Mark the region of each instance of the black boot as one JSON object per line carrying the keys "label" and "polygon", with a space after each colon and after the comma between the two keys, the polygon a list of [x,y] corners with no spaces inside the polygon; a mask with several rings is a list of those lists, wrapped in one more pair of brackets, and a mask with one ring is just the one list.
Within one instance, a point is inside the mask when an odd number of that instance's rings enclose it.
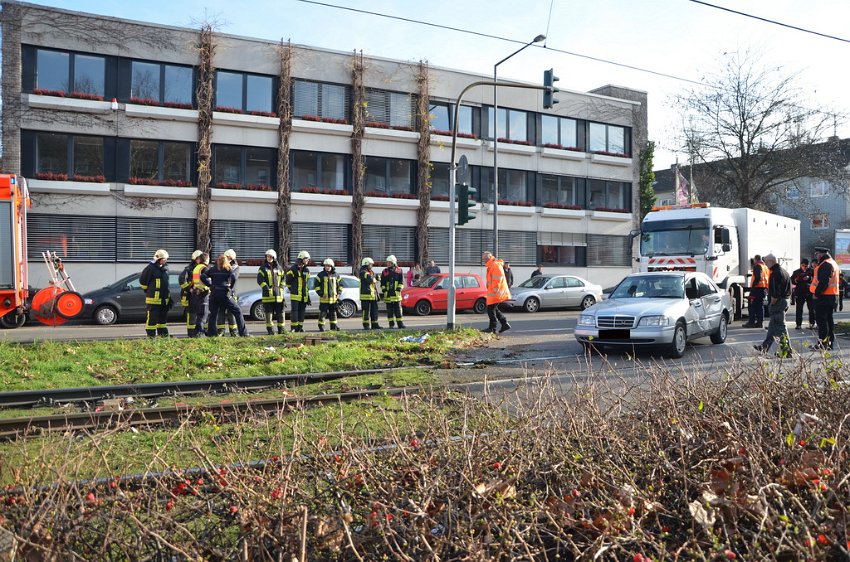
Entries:
{"label": "black boot", "polygon": [[400,329],[405,329],[404,323],[401,321],[400,320],[397,324],[397,327]]}
{"label": "black boot", "polygon": [[495,325],[491,325],[486,328],[481,330],[482,333],[491,333],[495,334],[496,332],[496,327]]}
{"label": "black boot", "polygon": [[503,323],[502,321],[501,327],[499,331],[499,333],[502,333],[506,331],[511,329],[511,328],[510,324],[506,321],[504,321]]}
{"label": "black boot", "polygon": [[324,331],[324,326],[320,324],[318,327],[318,331],[320,332],[324,332],[325,330]]}
{"label": "black boot", "polygon": [[272,327],[271,326],[267,326],[267,331],[268,335],[274,335],[274,331]]}

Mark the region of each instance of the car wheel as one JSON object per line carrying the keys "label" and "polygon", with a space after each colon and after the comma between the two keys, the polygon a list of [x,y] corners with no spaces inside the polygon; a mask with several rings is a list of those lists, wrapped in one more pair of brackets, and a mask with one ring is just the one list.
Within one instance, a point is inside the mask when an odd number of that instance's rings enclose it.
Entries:
{"label": "car wheel", "polygon": [[7,329],[14,329],[23,326],[26,321],[26,315],[22,314],[19,315],[12,311],[1,317],[0,318],[0,327]]}
{"label": "car wheel", "polygon": [[118,321],[119,315],[117,309],[110,305],[104,305],[97,308],[94,313],[93,318],[96,324],[101,325],[110,325],[114,324]]}
{"label": "car wheel", "polygon": [[582,300],[580,306],[581,310],[585,310],[596,303],[595,297],[591,295],[586,295]]}
{"label": "car wheel", "polygon": [[337,309],[337,313],[340,318],[345,318],[345,319],[353,317],[357,311],[357,306],[353,301],[349,300],[344,300],[338,303]]}
{"label": "car wheel", "polygon": [[420,316],[426,316],[431,313],[432,307],[430,303],[426,300],[421,300],[415,305],[414,310],[415,313]]}
{"label": "car wheel", "polygon": [[681,321],[678,321],[675,328],[672,342],[671,342],[668,353],[671,358],[681,358],[684,354],[687,343],[687,337],[685,324]]}
{"label": "car wheel", "polygon": [[479,298],[475,303],[473,309],[474,313],[478,314],[482,314],[486,313],[487,307],[485,298]]}
{"label": "car wheel", "polygon": [[531,313],[537,312],[540,308],[540,301],[533,297],[529,297],[525,302],[523,306],[525,311]]}
{"label": "car wheel", "polygon": [[258,321],[265,321],[266,317],[265,309],[264,309],[262,301],[259,300],[253,304],[250,309],[250,316],[254,319]]}
{"label": "car wheel", "polygon": [[710,337],[712,344],[721,344],[725,342],[727,336],[728,328],[728,317],[726,313],[722,313],[720,321],[720,324],[716,332],[712,333]]}

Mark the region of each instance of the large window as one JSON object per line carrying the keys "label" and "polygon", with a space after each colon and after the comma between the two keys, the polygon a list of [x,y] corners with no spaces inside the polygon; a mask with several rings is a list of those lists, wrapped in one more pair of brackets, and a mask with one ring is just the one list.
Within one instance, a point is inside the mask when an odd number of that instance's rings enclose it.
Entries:
{"label": "large window", "polygon": [[[533,194],[529,188],[530,184],[529,177],[530,172],[523,170],[518,170],[499,168],[499,196],[498,200],[499,204],[506,204],[530,206],[534,204],[533,198]],[[493,183],[492,176],[492,168],[483,168],[481,171],[481,184],[487,186],[481,196],[481,200],[485,201],[492,202]]]}
{"label": "large window", "polygon": [[366,195],[404,197],[413,198],[415,193],[414,182],[415,161],[374,157],[365,157],[365,187]]}
{"label": "large window", "polygon": [[346,178],[349,170],[349,159],[348,155],[317,152],[291,151],[292,171],[292,191],[333,194],[347,194],[348,190]]}
{"label": "large window", "polygon": [[810,197],[823,197],[829,195],[829,186],[828,182],[824,181],[815,181],[810,184]]}
{"label": "large window", "polygon": [[578,179],[573,177],[549,175],[541,175],[541,199],[540,204],[545,207],[560,208],[580,208],[577,185]]}
{"label": "large window", "polygon": [[[450,135],[453,128],[453,124],[455,105],[441,102],[432,102],[429,108],[429,113],[430,127],[433,133],[437,134]],[[475,138],[473,119],[473,108],[469,106],[461,105],[459,109],[458,118],[457,131],[459,137]]]}
{"label": "large window", "polygon": [[249,221],[212,219],[210,229],[210,236],[213,256],[220,255],[230,248],[234,249],[240,261],[260,265],[263,261],[265,253],[268,249],[277,247],[276,240],[276,223],[272,221]]}
{"label": "large window", "polygon": [[598,180],[588,180],[588,208],[598,210],[627,211],[631,211],[631,191],[629,183]]}
{"label": "large window", "polygon": [[294,258],[297,253],[303,250],[308,251],[316,263],[320,263],[326,258],[332,258],[338,268],[346,263],[349,258],[349,234],[350,226],[346,224],[312,223],[296,223],[292,223],[292,238],[290,246],[292,254],[289,258]]}
{"label": "large window", "polygon": [[185,187],[191,185],[190,179],[191,161],[191,145],[187,143],[164,142],[137,140],[130,140],[130,177],[128,181],[132,184],[161,185]]}
{"label": "large window", "polygon": [[34,93],[67,94],[78,97],[103,100],[105,95],[105,57],[84,54],[38,49],[36,53],[36,67]]}
{"label": "large window", "polygon": [[239,147],[218,145],[213,147],[214,171],[214,182],[213,187],[235,189],[244,189],[263,191],[271,191],[273,187],[273,177],[272,172],[274,168],[275,154],[274,149],[251,147]]}
{"label": "large window", "polygon": [[104,141],[102,137],[96,137],[47,133],[36,133],[35,170],[37,179],[60,180],[72,179],[76,181],[105,182],[104,171]]}
{"label": "large window", "polygon": [[812,215],[810,226],[812,230],[825,229],[830,227],[829,215],[826,213],[819,213]]}
{"label": "large window", "polygon": [[318,121],[347,124],[349,117],[349,92],[348,87],[341,85],[315,82],[297,79],[293,83],[293,117]]}
{"label": "large window", "polygon": [[363,255],[371,257],[377,261],[383,261],[385,257],[392,254],[396,256],[399,262],[410,262],[415,260],[415,227],[393,226],[363,225]]}
{"label": "large window", "polygon": [[587,234],[587,267],[619,267],[631,265],[631,255],[630,238],[626,236],[618,236]]}
{"label": "large window", "polygon": [[226,71],[216,71],[216,110],[221,111],[240,113],[248,113],[258,115],[274,115],[273,100],[273,77]]}
{"label": "large window", "polygon": [[[42,260],[41,252],[46,249],[57,252],[58,256],[66,261],[116,262],[116,217],[43,214],[29,214],[27,239],[28,243],[28,258],[32,260]],[[147,256],[148,261],[155,249]]]}
{"label": "large window", "polygon": [[544,146],[563,149],[578,150],[582,148],[579,143],[577,123],[575,119],[566,118],[549,115],[541,115],[541,142]]}
{"label": "large window", "polygon": [[415,113],[414,109],[416,98],[413,94],[393,92],[382,90],[366,89],[366,126],[398,129],[403,130],[413,130],[415,126]]}
{"label": "large window", "polygon": [[448,163],[431,162],[430,167],[431,195],[431,200],[444,201],[449,201],[450,183],[449,179],[450,167]]}
{"label": "large window", "polygon": [[[528,113],[523,111],[499,107],[498,111],[497,128],[497,137],[499,141],[521,144],[530,144],[528,130]],[[493,138],[492,131],[494,130],[493,121],[493,108],[489,108],[489,124],[490,138]]]}
{"label": "large window", "polygon": [[586,235],[582,233],[548,232],[537,232],[537,238],[539,263],[551,265],[582,267],[586,266],[586,256],[587,246]]}
{"label": "large window", "polygon": [[621,156],[628,156],[631,154],[630,147],[630,133],[625,127],[595,123],[588,123],[588,151],[593,152]]}
{"label": "large window", "polygon": [[173,262],[188,261],[194,248],[195,232],[195,219],[165,217],[117,217],[116,244],[116,258],[118,262],[148,262],[157,249],[164,248],[169,252],[170,258]]}
{"label": "large window", "polygon": [[[534,232],[499,230],[499,257],[505,261],[515,265],[534,265],[536,259],[535,244],[536,240]],[[460,228],[455,230],[456,240],[456,264],[480,266],[482,253],[486,250],[492,251],[493,232],[490,230]],[[428,231],[428,241],[429,257],[439,264],[446,264],[448,260],[448,228],[430,227]]]}
{"label": "large window", "polygon": [[133,61],[131,65],[131,103],[158,104],[170,107],[187,108],[192,108],[193,74],[192,68],[188,67],[165,64],[137,61]]}

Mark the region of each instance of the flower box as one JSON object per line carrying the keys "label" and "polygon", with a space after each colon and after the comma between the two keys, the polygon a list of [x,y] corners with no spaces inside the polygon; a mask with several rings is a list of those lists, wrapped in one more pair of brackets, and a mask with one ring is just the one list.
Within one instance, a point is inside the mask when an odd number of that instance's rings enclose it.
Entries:
{"label": "flower box", "polygon": [[36,95],[41,95],[59,97],[65,97],[66,95],[65,91],[61,90],[52,90],[41,88],[36,88],[31,92]]}
{"label": "flower box", "polygon": [[305,193],[327,195],[348,195],[348,191],[341,189],[324,188],[312,186],[308,186],[303,188],[298,191],[301,193]]}
{"label": "flower box", "polygon": [[414,131],[413,127],[405,126],[393,126],[385,122],[369,121],[365,122],[365,127],[384,129],[389,129],[403,131],[412,132]]}
{"label": "flower box", "polygon": [[431,201],[439,201],[448,202],[450,198],[446,195],[434,195],[431,197]]}
{"label": "flower box", "polygon": [[215,106],[214,111],[225,113],[238,114],[244,114],[245,112],[239,108],[224,106]]}
{"label": "flower box", "polygon": [[388,198],[403,199],[416,199],[418,198],[416,194],[408,193],[397,193],[375,192],[367,192],[363,194],[368,197]]}
{"label": "flower box", "polygon": [[175,109],[193,109],[191,103],[169,102],[161,102],[158,100],[150,98],[145,98],[131,97],[128,103],[139,105],[157,107],[163,107]]}
{"label": "flower box", "polygon": [[600,152],[592,152],[591,157],[592,161],[597,163],[618,166],[632,166],[632,159],[626,155]]}
{"label": "flower box", "polygon": [[532,207],[534,206],[534,203],[530,201],[515,201],[504,199],[499,199],[498,202],[499,205],[509,205],[513,206]]}
{"label": "flower box", "polygon": [[519,145],[526,146],[532,146],[532,143],[528,141],[517,140],[513,140],[508,138],[497,138],[498,143],[507,144]]}
{"label": "flower box", "polygon": [[313,115],[304,115],[299,118],[305,121],[318,122],[347,125],[349,124],[349,120],[342,118],[338,118],[324,117]]}
{"label": "flower box", "polygon": [[129,184],[134,185],[160,186],[167,187],[191,187],[191,182],[187,180],[176,180],[172,179],[162,180],[158,180],[149,178],[131,177],[128,182]]}
{"label": "flower box", "polygon": [[35,178],[39,180],[54,181],[67,181],[69,176],[65,173],[43,172],[41,173],[36,173]]}
{"label": "flower box", "polygon": [[557,209],[580,210],[582,209],[581,206],[572,204],[564,204],[552,202],[547,202],[549,203],[544,203],[543,207],[548,208]]}
{"label": "flower box", "polygon": [[90,93],[77,91],[74,91],[69,94],[68,98],[69,97],[77,99],[82,99],[92,101],[104,101],[104,96],[99,95]]}
{"label": "flower box", "polygon": [[[447,136],[452,137],[452,131],[451,131],[432,129],[430,134],[437,135]],[[458,132],[456,136],[460,139],[460,138],[467,139],[477,139],[476,135],[470,133]]]}
{"label": "flower box", "polygon": [[104,175],[87,176],[83,175],[74,175],[70,180],[75,182],[92,183],[104,183],[106,180]]}
{"label": "flower box", "polygon": [[629,214],[630,212],[629,210],[622,208],[597,207],[592,210],[596,211],[614,213],[618,213]]}
{"label": "flower box", "polygon": [[630,158],[630,156],[624,153],[605,151],[592,151],[592,154],[607,156],[623,158]]}

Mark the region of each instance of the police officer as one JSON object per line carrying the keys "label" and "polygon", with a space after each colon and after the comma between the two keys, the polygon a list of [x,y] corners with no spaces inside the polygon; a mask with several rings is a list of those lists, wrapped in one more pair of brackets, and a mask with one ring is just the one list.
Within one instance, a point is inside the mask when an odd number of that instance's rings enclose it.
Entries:
{"label": "police officer", "polygon": [[286,285],[290,291],[291,314],[291,331],[296,332],[303,332],[303,325],[306,308],[310,302],[308,285],[310,254],[306,251],[300,251],[293,265],[286,271]]}
{"label": "police officer", "polygon": [[340,330],[337,323],[337,306],[341,291],[340,279],[335,269],[335,262],[330,258],[326,258],[323,263],[323,269],[317,276],[317,280],[316,291],[319,297],[319,303],[318,328],[320,332],[324,332],[325,317],[329,318],[330,330],[336,331]]}
{"label": "police officer", "polygon": [[[222,307],[218,313],[217,324],[217,335],[223,335],[226,328],[229,332],[230,336],[237,336],[237,322],[235,317],[229,308]],[[238,281],[240,273],[240,267],[237,261],[236,251],[231,248],[225,251],[223,255],[228,261],[230,265],[230,270]],[[235,290],[235,282],[231,290],[231,296],[234,302],[238,302],[238,295]]]}
{"label": "police officer", "polygon": [[160,249],[155,252],[152,260],[140,274],[140,287],[145,291],[146,315],[145,330],[148,337],[153,338],[157,336],[168,337],[167,316],[171,303],[167,262],[169,255],[165,249]]}
{"label": "police officer", "polygon": [[181,304],[184,308],[184,314],[186,322],[187,333],[188,337],[192,337],[194,328],[194,323],[191,318],[190,293],[192,286],[192,270],[197,265],[199,257],[203,255],[202,250],[197,250],[192,253],[192,260],[181,272],[178,278],[181,291]]}
{"label": "police officer", "polygon": [[818,342],[809,348],[824,350],[833,348],[834,340],[834,323],[833,314],[839,291],[839,267],[830,255],[828,248],[819,246],[814,249],[819,262],[814,271],[814,278],[812,283],[818,331]]}
{"label": "police officer", "polygon": [[223,254],[217,260],[214,266],[201,273],[201,281],[211,289],[210,304],[210,317],[207,327],[207,336],[213,336],[217,335],[216,319],[221,308],[228,309],[235,319],[239,335],[245,337],[249,336],[244,320],[233,295],[233,289],[237,279],[232,267],[230,259]]}
{"label": "police officer", "polygon": [[194,266],[191,273],[191,286],[189,291],[190,321],[189,337],[201,337],[204,333],[204,325],[207,320],[207,314],[209,303],[210,288],[204,284],[201,278],[203,274],[208,269],[210,258],[208,253],[203,253],[196,258]]}
{"label": "police officer", "polygon": [[794,286],[792,298],[796,306],[795,329],[802,330],[803,313],[804,305],[808,310],[808,323],[811,330],[815,325],[815,315],[810,285],[813,279],[812,268],[809,267],[809,260],[806,258],[802,258],[800,267],[791,274],[791,281]]}
{"label": "police officer", "polygon": [[367,257],[362,260],[359,272],[360,286],[360,295],[362,310],[362,324],[364,330],[375,329],[382,329],[378,322],[378,280],[372,270],[375,261],[371,257]]}
{"label": "police officer", "polygon": [[273,322],[277,324],[277,334],[283,334],[285,327],[284,304],[284,283],[285,273],[277,260],[276,250],[270,249],[265,252],[265,262],[260,266],[257,276],[257,282],[262,290],[262,301],[265,314],[266,329],[269,336],[274,334]]}
{"label": "police officer", "polygon": [[404,328],[401,304],[401,293],[404,286],[404,278],[402,272],[397,263],[397,259],[393,254],[385,258],[389,265],[382,271],[380,283],[383,299],[386,304],[389,328],[393,328],[397,322],[399,330]]}

